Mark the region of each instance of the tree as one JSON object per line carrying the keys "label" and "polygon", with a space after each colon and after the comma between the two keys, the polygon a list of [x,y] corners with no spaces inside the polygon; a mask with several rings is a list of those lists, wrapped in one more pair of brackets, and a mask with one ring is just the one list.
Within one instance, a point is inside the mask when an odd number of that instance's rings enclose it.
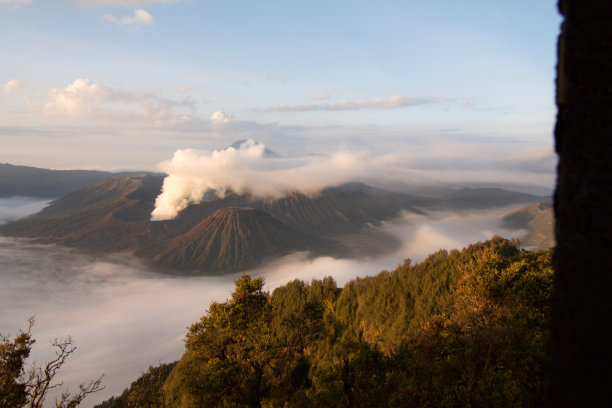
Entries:
{"label": "tree", "polygon": [[127,403],[127,407],[142,408],[164,408],[168,406],[165,391],[163,387],[165,381],[170,371],[174,366],[174,364],[161,364],[157,367],[150,366],[147,371],[136,381],[132,385],[128,395],[126,397]]}
{"label": "tree", "polygon": [[236,287],[231,300],[224,303],[213,302],[207,314],[191,327],[187,336],[186,347],[192,358],[185,364],[188,393],[196,400],[195,404],[203,404],[207,406],[217,406],[225,403],[260,408],[262,399],[269,395],[270,366],[279,354],[279,348],[270,330],[270,308],[268,295],[262,291],[264,282],[262,278],[252,279],[244,273],[235,283]]}
{"label": "tree", "polygon": [[[35,342],[31,335],[31,330],[35,319],[31,317],[28,321],[28,329],[24,331],[20,330],[18,335],[12,341],[9,336],[0,335],[0,406],[7,408],[18,408],[23,407],[42,408],[49,391],[62,386],[63,382],[55,382],[55,377],[68,358],[76,349],[70,336],[63,338],[56,338],[51,345],[56,348],[56,357],[50,361],[43,363],[34,362],[30,368],[26,370],[25,363],[30,354],[32,346]],[[87,395],[103,389],[101,385],[102,376],[96,379],[80,385],[78,393],[72,394],[68,391],[63,391],[57,399],[55,404],[57,408],[73,408],[79,405]]]}
{"label": "tree", "polygon": [[549,358],[547,351],[549,331],[550,305],[553,272],[551,265],[552,251],[527,252],[520,250],[516,242],[494,239],[462,266],[464,273],[453,293],[453,304],[446,313],[435,316],[422,326],[418,336],[403,345],[395,355],[402,392],[401,401],[407,406],[525,407],[546,406]]}
{"label": "tree", "polygon": [[30,317],[27,331],[21,331],[12,341],[8,336],[0,335],[0,406],[9,408],[25,406],[27,400],[26,384],[20,380],[24,374],[24,367],[26,359],[29,357],[32,345],[36,341],[32,338],[30,333],[34,320]]}
{"label": "tree", "polygon": [[[311,365],[308,357],[310,348],[323,334],[324,299],[323,294],[328,292],[327,287],[310,287],[297,281],[272,297],[262,291],[264,280],[244,275],[235,282],[235,289],[230,300],[223,303],[212,302],[206,315],[191,327],[186,340],[187,352],[176,368],[180,373],[180,381],[170,380],[168,387],[171,401],[176,401],[180,398],[182,406],[244,406],[248,407],[281,406],[287,401],[295,402],[303,399],[305,391],[312,385],[309,376]],[[173,396],[174,384],[185,384],[184,391]]]}

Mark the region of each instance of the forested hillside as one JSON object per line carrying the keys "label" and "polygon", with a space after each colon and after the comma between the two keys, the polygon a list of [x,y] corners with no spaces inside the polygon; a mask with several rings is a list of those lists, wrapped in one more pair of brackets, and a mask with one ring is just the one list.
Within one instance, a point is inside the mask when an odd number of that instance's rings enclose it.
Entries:
{"label": "forested hillside", "polygon": [[530,252],[521,250],[516,242],[497,237],[489,241],[472,245],[460,251],[439,251],[416,265],[406,262],[390,272],[384,271],[373,277],[351,281],[340,290],[331,277],[307,283],[297,280],[268,293],[263,290],[264,280],[244,275],[238,280],[230,299],[222,303],[212,303],[203,317],[191,326],[186,336],[186,352],[176,365],[152,368],[120,396],[103,403],[100,407],[386,407],[534,407],[543,405],[548,383],[548,361],[547,346],[552,278],[551,251]]}

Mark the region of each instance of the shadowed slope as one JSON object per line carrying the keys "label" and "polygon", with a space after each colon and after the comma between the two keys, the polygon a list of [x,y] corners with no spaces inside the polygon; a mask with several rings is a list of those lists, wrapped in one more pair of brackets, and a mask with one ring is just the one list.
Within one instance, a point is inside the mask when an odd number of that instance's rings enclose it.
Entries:
{"label": "shadowed slope", "polygon": [[254,209],[236,208],[225,208],[217,211],[186,233],[166,241],[146,247],[136,254],[151,259],[156,263],[166,267],[183,270],[198,270],[206,274],[221,271],[237,271],[247,269],[255,266],[265,259],[284,255],[293,251],[322,248],[321,241],[294,230],[264,211]]}
{"label": "shadowed slope", "polygon": [[104,171],[80,170],[54,170],[25,166],[14,165],[6,163],[0,163],[0,197],[20,196],[39,197],[59,197],[77,189],[99,181],[106,178],[115,176],[118,174]]}
{"label": "shadowed slope", "polygon": [[549,201],[534,204],[527,206],[506,215],[502,218],[502,225],[507,228],[514,229],[523,229],[528,231],[528,234],[521,240],[521,244],[528,249],[546,249],[555,245],[554,232],[554,220],[552,207],[552,203]]}
{"label": "shadowed slope", "polygon": [[146,201],[146,191],[156,184],[161,186],[162,176],[138,174],[135,175],[109,178],[78,190],[54,201],[40,212],[24,219],[0,226],[2,232],[11,235],[33,238],[43,242],[54,242],[85,249],[94,252],[100,252],[130,249],[143,242],[153,239],[167,237],[164,233],[162,226],[153,227],[148,219],[148,215],[153,208],[153,201]]}

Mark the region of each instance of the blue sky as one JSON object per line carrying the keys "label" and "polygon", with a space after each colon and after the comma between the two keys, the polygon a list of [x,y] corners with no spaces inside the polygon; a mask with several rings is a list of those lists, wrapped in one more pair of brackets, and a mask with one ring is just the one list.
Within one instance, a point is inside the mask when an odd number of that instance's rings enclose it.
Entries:
{"label": "blue sky", "polygon": [[524,162],[542,172],[553,173],[552,134],[555,113],[554,90],[555,50],[560,21],[555,0],[501,1],[420,0],[416,1],[308,1],[86,0],[0,0],[0,162],[56,168],[153,169],[180,148],[216,149],[242,138],[255,138],[283,155],[327,154],[341,150],[365,151],[373,155],[405,152],[415,164],[436,160],[446,171],[472,160],[476,171],[490,168],[497,154],[503,165],[494,169],[515,168]]}

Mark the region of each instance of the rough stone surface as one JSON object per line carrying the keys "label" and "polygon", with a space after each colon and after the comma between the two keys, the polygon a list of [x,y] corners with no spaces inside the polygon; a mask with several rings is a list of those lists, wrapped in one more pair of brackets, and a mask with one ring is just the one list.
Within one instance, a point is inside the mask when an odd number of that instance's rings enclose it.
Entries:
{"label": "rough stone surface", "polygon": [[612,121],[612,0],[559,0],[559,9],[565,18],[558,44],[557,89],[558,116],[555,131],[556,150],[559,156],[557,187],[554,200],[556,223],[555,231],[557,244],[554,261],[556,274],[553,302],[551,407],[612,407],[612,388],[610,384],[612,303],[612,270],[611,227],[612,200],[610,163],[612,159],[611,143]]}

